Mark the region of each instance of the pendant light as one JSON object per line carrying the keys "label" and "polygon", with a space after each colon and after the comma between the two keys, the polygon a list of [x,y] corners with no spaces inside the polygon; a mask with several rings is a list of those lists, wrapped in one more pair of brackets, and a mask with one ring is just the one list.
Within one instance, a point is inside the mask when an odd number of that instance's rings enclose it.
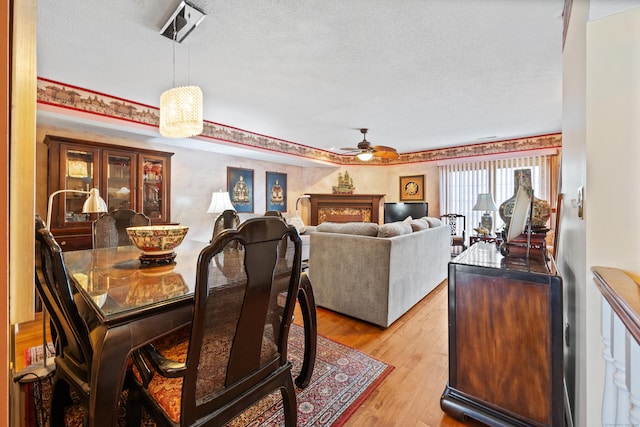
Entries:
{"label": "pendant light", "polygon": [[[173,61],[173,87],[161,94],[160,101],[160,121],[159,128],[162,135],[169,138],[186,138],[200,134],[203,130],[203,97],[201,89],[197,86],[187,86],[175,87],[175,45],[178,41],[178,31],[180,30],[177,26],[178,17],[174,16],[171,23],[172,27]],[[182,2],[183,10],[183,15],[185,9],[184,2]]]}

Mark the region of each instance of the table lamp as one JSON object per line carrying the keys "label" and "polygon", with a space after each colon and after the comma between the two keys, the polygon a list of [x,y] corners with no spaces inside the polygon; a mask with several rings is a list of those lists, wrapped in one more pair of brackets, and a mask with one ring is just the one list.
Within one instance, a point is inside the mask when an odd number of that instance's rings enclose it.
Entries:
{"label": "table lamp", "polygon": [[88,194],[89,196],[83,205],[82,213],[94,213],[107,212],[107,205],[104,199],[100,197],[99,191],[97,188],[93,188],[89,191],[79,190],[59,190],[54,192],[49,195],[47,213],[47,220],[46,225],[49,230],[51,226],[51,220],[53,200],[55,196],[61,193],[71,193]]}
{"label": "table lamp", "polygon": [[227,210],[235,210],[230,198],[229,192],[225,192],[221,190],[220,191],[212,193],[211,201],[208,210],[207,208],[207,213],[219,214]]}
{"label": "table lamp", "polygon": [[478,196],[477,201],[473,209],[475,211],[485,211],[482,216],[480,226],[488,230],[489,235],[491,235],[493,230],[493,218],[489,211],[497,211],[498,209],[492,197],[491,193],[479,193]]}

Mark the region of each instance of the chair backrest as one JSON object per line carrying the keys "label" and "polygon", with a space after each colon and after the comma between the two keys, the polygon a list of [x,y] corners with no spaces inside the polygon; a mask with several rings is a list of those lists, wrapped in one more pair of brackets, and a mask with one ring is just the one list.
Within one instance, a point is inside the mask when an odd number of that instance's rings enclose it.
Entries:
{"label": "chair backrest", "polygon": [[466,235],[466,217],[461,214],[457,214],[446,214],[441,216],[442,221],[449,225],[451,230],[451,236],[456,236],[461,237],[464,242]]}
{"label": "chair backrest", "polygon": [[65,266],[62,257],[62,250],[40,217],[36,214],[35,221],[35,236],[36,248],[39,252],[39,261],[36,265],[36,286],[43,303],[48,311],[57,333],[56,361],[60,358],[64,359],[66,365],[77,377],[81,381],[88,382],[91,370],[91,363],[93,353],[89,338],[89,332],[85,322],[78,311],[74,297],[81,298],[70,284]]}
{"label": "chair backrest", "polygon": [[119,209],[102,215],[92,223],[92,234],[93,248],[102,248],[131,245],[132,244],[126,231],[126,227],[137,226],[146,226],[151,225],[151,220],[145,215],[129,209]]}
{"label": "chair backrest", "polygon": [[264,215],[267,216],[272,216],[277,217],[282,219],[284,218],[281,212],[280,211],[268,210],[270,211],[266,211]]}
{"label": "chair backrest", "polygon": [[[294,227],[275,217],[256,217],[243,222],[237,230],[225,229],[199,254],[195,292],[195,306],[187,358],[187,370],[183,382],[181,416],[181,425],[191,425],[194,421],[231,401],[287,364],[287,340],[301,274],[301,240]],[[235,268],[235,274],[221,271],[213,260],[217,256],[223,256],[225,269]],[[280,254],[282,240],[287,240],[286,254]]]}
{"label": "chair backrest", "polygon": [[234,210],[225,210],[219,215],[214,224],[211,242],[216,238],[216,236],[226,229],[237,229],[239,226],[241,221],[236,211]]}

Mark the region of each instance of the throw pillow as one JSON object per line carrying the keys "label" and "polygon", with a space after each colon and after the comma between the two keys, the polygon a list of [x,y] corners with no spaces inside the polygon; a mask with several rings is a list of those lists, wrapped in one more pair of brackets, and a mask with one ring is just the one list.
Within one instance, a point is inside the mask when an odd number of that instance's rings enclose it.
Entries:
{"label": "throw pillow", "polygon": [[286,218],[285,218],[287,223],[294,226],[298,232],[299,234],[303,234],[306,230],[306,227],[303,221],[300,216],[291,216]]}
{"label": "throw pillow", "polygon": [[339,233],[344,234],[360,235],[374,237],[377,235],[379,225],[375,223],[364,223],[359,222],[341,223],[323,222],[317,226],[317,231],[320,232]]}
{"label": "throw pillow", "polygon": [[424,221],[420,220],[413,220],[409,222],[409,223],[411,227],[414,232],[428,229],[429,228],[428,224]]}
{"label": "throw pillow", "polygon": [[438,218],[430,217],[426,217],[429,224],[431,228],[436,227],[438,227],[442,225],[442,221]]}
{"label": "throw pillow", "polygon": [[424,223],[427,228],[431,228],[430,225],[430,224],[427,219],[427,217],[423,217],[418,219],[418,221],[422,222],[423,223]]}
{"label": "throw pillow", "polygon": [[379,226],[378,230],[377,237],[383,237],[387,238],[412,233],[412,228],[410,224],[403,222],[396,222],[384,224]]}

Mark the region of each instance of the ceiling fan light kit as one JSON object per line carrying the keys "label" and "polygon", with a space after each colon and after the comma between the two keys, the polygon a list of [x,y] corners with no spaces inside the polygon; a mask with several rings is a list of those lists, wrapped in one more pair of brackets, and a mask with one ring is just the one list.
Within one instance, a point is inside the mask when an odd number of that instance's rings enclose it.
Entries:
{"label": "ceiling fan light kit", "polygon": [[184,40],[191,32],[206,16],[203,12],[182,1],[160,31],[161,35],[171,38],[173,46],[173,87],[160,95],[160,117],[159,130],[164,137],[173,138],[186,138],[200,134],[203,130],[203,95],[201,89],[197,86],[175,86],[175,44]]}
{"label": "ceiling fan light kit", "polygon": [[374,155],[373,152],[367,151],[363,151],[355,155],[357,158],[362,161],[368,161],[372,159]]}
{"label": "ceiling fan light kit", "polygon": [[367,128],[363,128],[359,130],[363,135],[363,140],[359,142],[356,149],[352,148],[343,148],[341,149],[356,153],[356,157],[361,161],[370,161],[374,157],[388,159],[392,160],[396,159],[400,156],[394,148],[385,146],[373,146],[366,139]]}

